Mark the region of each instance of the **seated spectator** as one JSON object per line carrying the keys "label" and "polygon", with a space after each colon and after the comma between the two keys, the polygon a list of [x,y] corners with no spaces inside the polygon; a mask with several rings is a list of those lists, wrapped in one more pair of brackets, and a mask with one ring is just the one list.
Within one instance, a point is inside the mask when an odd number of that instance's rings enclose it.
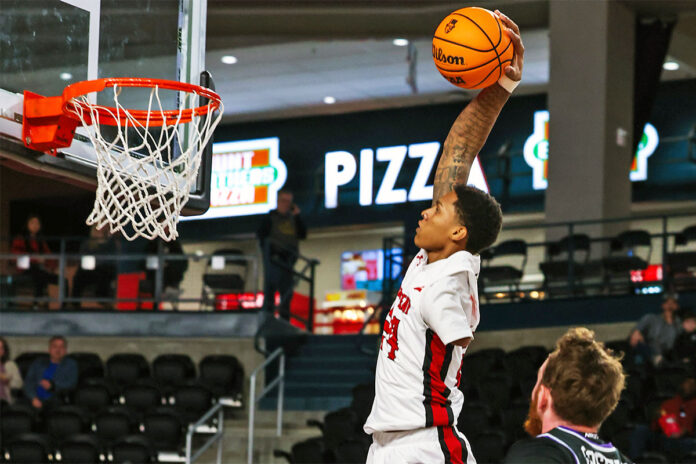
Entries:
{"label": "seated spectator", "polygon": [[[90,235],[89,239],[82,243],[80,249],[80,255],[95,255],[96,264],[94,269],[87,270],[80,267],[75,274],[73,281],[72,298],[81,298],[85,289],[90,285],[95,285],[96,289],[96,296],[102,298],[107,298],[112,296],[111,285],[116,276],[116,268],[115,261],[110,259],[100,259],[98,255],[113,255],[118,252],[116,240],[108,234],[106,228],[100,230],[93,226],[90,229]],[[80,307],[80,302],[76,302],[75,306]]]}
{"label": "seated spectator", "polygon": [[[21,255],[30,254],[34,255],[39,254],[50,254],[51,251],[46,242],[40,235],[41,227],[41,221],[37,214],[30,214],[27,218],[23,234],[15,238],[12,243],[11,253]],[[34,284],[34,297],[41,297],[47,295],[47,286],[50,284],[58,284],[58,277],[56,271],[57,264],[55,260],[45,259],[33,255],[30,260],[30,268],[22,270],[22,274],[28,276]]]}
{"label": "seated spectator", "polygon": [[77,363],[71,357],[66,357],[67,351],[67,340],[61,336],[53,336],[49,342],[49,359],[37,359],[31,364],[25,380],[24,392],[27,399],[36,409],[42,409],[58,401],[56,394],[75,387],[78,379]]}
{"label": "seated spectator", "polygon": [[682,315],[682,331],[676,339],[673,351],[673,356],[674,360],[690,364],[696,363],[696,314],[690,311],[685,311]]}
{"label": "seated spectator", "polygon": [[661,314],[647,314],[640,319],[630,336],[629,342],[633,350],[633,361],[637,364],[651,364],[656,367],[673,348],[675,341],[681,330],[681,320],[676,314],[679,308],[676,296],[672,294],[664,294]]}
{"label": "seated spectator", "polygon": [[10,360],[10,349],[5,339],[0,336],[0,400],[6,401],[11,404],[15,401],[12,395],[12,389],[21,389],[23,384],[20,372],[16,364]]}

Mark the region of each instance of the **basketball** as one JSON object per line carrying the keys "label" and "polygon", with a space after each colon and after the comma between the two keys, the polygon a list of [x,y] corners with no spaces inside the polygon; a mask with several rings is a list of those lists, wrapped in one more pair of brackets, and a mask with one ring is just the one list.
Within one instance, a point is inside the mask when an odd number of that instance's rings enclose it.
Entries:
{"label": "basketball", "polygon": [[476,7],[467,7],[455,11],[447,16],[438,26],[433,37],[432,52],[434,63],[440,73],[449,81],[456,86],[468,89],[478,89],[488,87],[498,80],[513,57],[513,46],[510,38],[505,32],[505,26],[490,10]]}

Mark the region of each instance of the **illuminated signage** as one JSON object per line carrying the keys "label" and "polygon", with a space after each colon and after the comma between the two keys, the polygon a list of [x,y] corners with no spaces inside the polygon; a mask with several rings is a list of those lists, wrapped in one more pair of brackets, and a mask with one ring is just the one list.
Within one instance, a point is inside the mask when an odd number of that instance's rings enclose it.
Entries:
{"label": "illuminated signage", "polygon": [[277,193],[284,184],[287,177],[286,166],[279,156],[279,138],[257,139],[213,144],[211,179],[211,208],[203,215],[190,217],[186,219],[206,219],[267,213],[277,207]]}
{"label": "illuminated signage", "polygon": [[[523,151],[525,161],[533,169],[533,189],[538,190],[543,190],[547,188],[548,160],[548,149],[549,145],[548,134],[549,111],[543,110],[534,113],[534,132],[526,140]],[[643,181],[647,179],[647,159],[653,154],[659,143],[659,139],[657,131],[653,125],[648,122],[645,127],[631,166],[630,181]]]}
{"label": "illuminated signage", "polygon": [[[359,203],[363,206],[392,204],[429,200],[433,199],[433,186],[426,184],[437,159],[440,146],[439,142],[424,143],[377,148],[376,150],[362,149],[359,156],[359,171],[356,156],[346,151],[333,151],[325,153],[325,208],[330,209],[337,208],[339,187],[346,185],[359,175]],[[404,161],[407,157],[421,160],[409,189],[394,188]],[[486,192],[489,190],[479,161],[477,157],[472,166],[468,183]],[[373,192],[374,178],[374,162],[388,162],[387,167],[377,192]]]}

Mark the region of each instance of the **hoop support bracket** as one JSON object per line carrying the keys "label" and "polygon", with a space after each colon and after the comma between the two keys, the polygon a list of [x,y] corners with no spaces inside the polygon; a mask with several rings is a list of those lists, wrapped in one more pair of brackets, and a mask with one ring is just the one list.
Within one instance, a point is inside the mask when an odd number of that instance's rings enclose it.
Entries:
{"label": "hoop support bracket", "polygon": [[77,126],[81,124],[80,121],[69,116],[63,111],[64,100],[62,96],[47,97],[25,90],[23,108],[22,141],[27,148],[47,153],[55,156],[57,148],[70,147]]}

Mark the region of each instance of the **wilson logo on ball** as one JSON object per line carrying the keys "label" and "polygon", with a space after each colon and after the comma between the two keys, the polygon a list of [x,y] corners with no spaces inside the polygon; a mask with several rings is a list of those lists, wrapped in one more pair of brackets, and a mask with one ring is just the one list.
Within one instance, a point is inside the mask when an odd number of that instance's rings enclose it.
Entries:
{"label": "wilson logo on ball", "polygon": [[457,19],[452,19],[445,27],[445,33],[447,34],[451,32],[454,28],[457,22]]}
{"label": "wilson logo on ball", "polygon": [[463,56],[448,55],[443,52],[442,48],[437,47],[433,45],[432,50],[432,55],[435,60],[443,63],[461,65],[465,65],[465,60]]}

